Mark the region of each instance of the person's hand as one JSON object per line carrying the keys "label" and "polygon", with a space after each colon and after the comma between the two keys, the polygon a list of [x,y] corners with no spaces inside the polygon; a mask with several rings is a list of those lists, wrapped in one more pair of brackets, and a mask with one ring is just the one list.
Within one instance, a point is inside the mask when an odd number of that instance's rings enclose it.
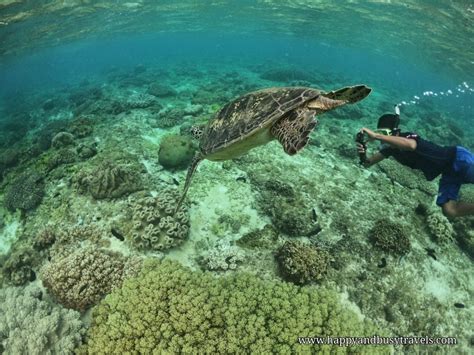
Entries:
{"label": "person's hand", "polygon": [[367,134],[367,135],[369,138],[369,142],[370,142],[376,139],[376,135],[378,135],[373,131],[369,129],[364,127],[364,128],[361,129],[361,132]]}
{"label": "person's hand", "polygon": [[358,142],[356,142],[357,150],[359,154],[364,154],[366,153],[366,149],[364,145]]}

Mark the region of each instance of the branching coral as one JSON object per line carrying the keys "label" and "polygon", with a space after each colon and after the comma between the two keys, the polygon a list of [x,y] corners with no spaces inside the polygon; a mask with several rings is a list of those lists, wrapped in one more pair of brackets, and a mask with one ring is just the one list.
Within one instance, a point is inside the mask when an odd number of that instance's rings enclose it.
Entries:
{"label": "branching coral", "polygon": [[61,304],[68,308],[83,311],[88,307],[96,303],[105,295],[111,292],[112,289],[120,286],[125,276],[130,274],[130,270],[134,270],[131,275],[138,271],[139,261],[134,261],[132,265],[127,264],[127,260],[122,256],[108,253],[104,251],[90,248],[86,248],[63,256],[57,256],[48,264],[43,268],[41,277],[45,286]]}
{"label": "branching coral", "polygon": [[208,252],[206,256],[202,258],[202,263],[204,267],[208,270],[235,270],[240,262],[244,261],[244,253],[237,247],[230,245],[228,241],[219,240],[215,245],[215,246],[208,250]]}
{"label": "branching coral", "polygon": [[[312,344],[309,349],[298,343],[298,337],[317,336],[358,336],[379,334],[372,325],[359,319],[356,314],[340,305],[338,295],[323,288],[298,287],[289,283],[262,280],[253,275],[234,273],[229,277],[214,278],[211,274],[191,271],[175,262],[154,262],[148,264],[144,273],[139,277],[126,281],[123,287],[113,292],[94,310],[92,326],[88,333],[87,353],[99,353],[106,349],[111,353],[248,353],[262,354],[271,353],[328,352],[338,350],[329,345]],[[356,352],[363,350],[355,346],[350,350]]]}
{"label": "branching coral", "polygon": [[189,216],[186,206],[181,206],[178,211],[174,213],[179,196],[177,192],[173,190],[164,190],[156,197],[149,196],[132,202],[132,227],[131,236],[132,242],[137,248],[141,249],[161,251],[181,244],[187,239],[189,232]]}
{"label": "branching coral", "polygon": [[38,257],[32,249],[24,247],[22,247],[12,251],[8,256],[2,268],[1,267],[2,276],[11,284],[17,286],[23,285],[27,283],[35,280],[36,275],[33,269],[38,263]]}
{"label": "branching coral", "polygon": [[313,246],[296,241],[288,241],[279,249],[276,255],[280,271],[284,278],[297,284],[304,284],[321,279],[326,272],[329,262],[329,255],[324,251]]}
{"label": "branching coral", "polygon": [[139,173],[131,167],[123,165],[115,164],[111,162],[105,162],[90,171],[81,171],[76,177],[76,184],[79,188],[80,191],[89,193],[96,199],[117,198],[136,191],[142,188],[142,182]]}
{"label": "branching coral", "polygon": [[1,319],[0,326],[0,353],[11,354],[29,354],[33,355],[48,354],[72,354],[75,347],[81,344],[85,328],[81,322],[79,313],[72,310],[66,310],[58,306],[54,306],[43,299],[42,291],[36,286],[29,286],[25,288],[11,288],[0,289],[0,309]]}
{"label": "branching coral", "polygon": [[448,244],[453,242],[454,238],[454,230],[449,220],[444,216],[441,213],[435,212],[428,215],[427,220],[428,227],[434,240],[439,244],[444,245]]}
{"label": "branching coral", "polygon": [[381,219],[376,222],[374,226],[370,232],[370,238],[373,244],[377,247],[385,251],[390,253],[401,254],[405,254],[409,251],[411,246],[408,236],[403,227],[386,219]]}

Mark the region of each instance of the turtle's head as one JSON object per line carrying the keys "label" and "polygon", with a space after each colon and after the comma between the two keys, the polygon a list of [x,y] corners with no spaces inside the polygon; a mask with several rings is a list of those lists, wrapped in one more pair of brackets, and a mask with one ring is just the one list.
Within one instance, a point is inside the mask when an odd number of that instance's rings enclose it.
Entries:
{"label": "turtle's head", "polygon": [[204,132],[203,128],[204,127],[195,125],[191,127],[191,134],[193,138],[199,141],[200,141],[201,138]]}

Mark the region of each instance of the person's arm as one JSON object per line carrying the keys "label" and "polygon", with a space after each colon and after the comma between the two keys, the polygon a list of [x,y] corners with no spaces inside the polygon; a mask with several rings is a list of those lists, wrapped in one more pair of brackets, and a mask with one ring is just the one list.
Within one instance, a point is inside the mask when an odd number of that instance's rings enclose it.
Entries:
{"label": "person's arm", "polygon": [[[386,158],[382,153],[378,152],[373,155],[369,157],[366,157],[366,158],[362,165],[367,168],[375,164],[376,164]],[[366,153],[366,151],[363,145],[359,143],[357,143],[357,148],[359,153]]]}
{"label": "person's arm", "polygon": [[396,136],[386,136],[375,132],[367,128],[362,128],[361,131],[365,132],[369,137],[369,141],[378,140],[384,143],[386,143],[395,148],[402,150],[408,150],[413,151],[417,148],[417,143],[415,139],[408,138]]}

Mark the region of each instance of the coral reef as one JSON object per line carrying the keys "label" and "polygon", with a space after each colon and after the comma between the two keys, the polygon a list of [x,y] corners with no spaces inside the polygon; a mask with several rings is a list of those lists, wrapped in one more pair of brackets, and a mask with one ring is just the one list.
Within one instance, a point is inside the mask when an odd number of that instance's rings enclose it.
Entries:
{"label": "coral reef", "polygon": [[160,112],[155,116],[155,120],[152,124],[153,127],[160,128],[164,129],[173,127],[177,125],[182,122],[185,114],[181,109],[175,108],[165,109]]}
{"label": "coral reef", "polygon": [[162,139],[158,153],[159,163],[164,167],[169,169],[178,168],[185,168],[188,166],[192,159],[196,150],[196,147],[192,139],[186,136],[176,135],[168,135]]}
{"label": "coral reef", "polygon": [[[376,330],[369,322],[360,320],[355,313],[340,305],[337,294],[323,288],[297,287],[289,283],[265,281],[251,275],[238,273],[227,277],[215,278],[207,273],[193,272],[177,263],[168,261],[160,262],[148,262],[140,277],[126,281],[121,289],[115,291],[94,310],[92,327],[88,331],[87,343],[83,350],[89,353],[96,353],[105,350],[115,353],[257,353],[296,353],[306,350],[297,342],[298,337],[318,335],[323,336],[369,335],[385,333],[383,329]],[[328,352],[335,350],[332,345],[313,345],[309,348],[311,352],[323,351]],[[350,349],[355,352],[363,350],[355,346]],[[364,347],[364,352],[371,348]]]}
{"label": "coral reef", "polygon": [[120,255],[106,252],[99,249],[85,248],[61,256],[57,255],[41,270],[41,278],[45,287],[49,290],[60,303],[66,307],[81,311],[96,303],[105,295],[109,293],[116,287],[120,287],[125,277],[131,276],[138,272],[140,267],[140,260],[132,259],[132,264],[127,264],[127,260]]}
{"label": "coral reef", "polygon": [[429,214],[426,219],[430,233],[435,242],[440,245],[446,245],[454,241],[454,230],[452,225],[448,219],[443,215],[439,212],[434,212]]}
{"label": "coral reef", "polygon": [[456,239],[463,250],[474,260],[474,216],[469,218],[460,218],[454,221],[453,227],[456,232]]}
{"label": "coral reef", "polygon": [[404,255],[409,252],[411,246],[409,238],[405,230],[402,226],[387,219],[379,219],[370,232],[370,239],[374,246],[381,249],[385,252]]}
{"label": "coral reef", "polygon": [[262,198],[260,200],[261,207],[270,217],[274,226],[281,232],[292,237],[313,235],[318,233],[321,230],[317,223],[312,217],[311,209],[302,197],[301,193],[296,193],[290,185],[276,180],[267,180],[263,182]]}
{"label": "coral reef", "polygon": [[76,162],[78,155],[76,148],[63,148],[53,152],[47,157],[46,162],[46,167],[47,171],[51,171],[61,165],[66,164],[70,164]]}
{"label": "coral reef", "polygon": [[75,119],[69,124],[68,131],[76,137],[79,138],[83,138],[88,136],[92,134],[93,130],[93,124],[91,120],[85,117],[79,117]]}
{"label": "coral reef", "polygon": [[174,214],[179,195],[175,190],[162,190],[157,197],[150,196],[132,201],[132,205],[131,242],[137,249],[161,251],[180,245],[187,239],[189,232],[189,217],[187,208],[183,206]]}
{"label": "coral reef", "polygon": [[59,132],[52,138],[51,145],[54,148],[63,148],[67,146],[74,145],[74,137],[71,133],[67,132]]}
{"label": "coral reef", "polygon": [[394,160],[386,159],[378,165],[381,170],[393,181],[405,187],[412,189],[417,189],[426,193],[433,196],[436,192],[436,185],[427,181],[426,180],[420,171],[414,170],[401,165]]}
{"label": "coral reef", "polygon": [[81,192],[90,194],[96,199],[117,198],[139,190],[142,188],[142,182],[139,172],[140,170],[133,166],[123,165],[105,161],[91,170],[83,170],[79,172],[75,178],[75,184]]}
{"label": "coral reef", "polygon": [[33,269],[38,264],[38,260],[37,256],[33,250],[27,247],[19,247],[14,249],[5,257],[6,259],[1,270],[3,280],[4,279],[10,284],[17,286],[23,285],[36,279],[36,275]]}
{"label": "coral reef", "polygon": [[123,103],[125,110],[130,109],[139,109],[148,108],[152,106],[154,106],[158,104],[156,101],[156,97],[152,95],[141,93],[142,94],[137,93],[133,93],[130,95],[128,95],[126,101]]}
{"label": "coral reef", "polygon": [[44,193],[44,187],[43,176],[35,171],[30,171],[22,174],[11,183],[6,192],[4,202],[7,209],[11,211],[18,209],[27,211],[36,208],[42,201]]}
{"label": "coral reef", "polygon": [[260,248],[265,249],[273,249],[277,247],[280,240],[279,235],[277,231],[271,224],[266,224],[262,229],[249,232],[245,234],[235,242],[238,246],[251,249],[256,249]]}
{"label": "coral reef", "polygon": [[280,272],[285,280],[293,282],[300,285],[315,281],[322,279],[327,270],[329,262],[329,254],[322,250],[313,246],[297,241],[288,241],[276,252],[276,257],[279,267]]}
{"label": "coral reef", "polygon": [[207,270],[218,271],[235,270],[240,262],[241,263],[244,259],[244,254],[239,248],[232,245],[227,241],[223,240],[219,240],[215,245],[208,250],[207,254],[202,258],[200,262],[203,267]]}
{"label": "coral reef", "polygon": [[81,344],[85,329],[80,319],[79,313],[72,310],[67,310],[53,305],[45,300],[39,287],[31,285],[25,288],[19,288],[11,287],[0,290],[0,312],[2,320],[0,324],[0,353],[11,354],[28,354],[32,355],[49,354],[73,354],[76,347]]}
{"label": "coral reef", "polygon": [[149,86],[148,90],[148,94],[150,94],[157,97],[163,97],[176,96],[177,92],[170,86],[162,84],[156,83],[154,83]]}

